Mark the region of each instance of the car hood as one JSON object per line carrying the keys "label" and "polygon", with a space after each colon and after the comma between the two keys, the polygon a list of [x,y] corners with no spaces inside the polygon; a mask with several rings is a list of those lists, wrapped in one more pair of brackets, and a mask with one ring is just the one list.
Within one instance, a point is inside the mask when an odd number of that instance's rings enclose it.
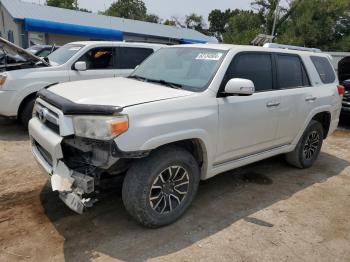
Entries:
{"label": "car hood", "polygon": [[49,66],[49,63],[48,63],[44,60],[27,51],[20,47],[0,37],[0,46],[1,50],[3,50],[8,54],[15,57],[16,56],[23,58],[26,61],[35,63],[39,62],[45,64],[43,65]]}
{"label": "car hood", "polygon": [[177,89],[175,89],[161,85],[139,81],[134,79],[118,77],[120,78],[112,78],[91,80],[72,82],[67,82],[53,86],[48,90],[71,101],[78,104],[99,105],[106,105],[120,107],[124,107],[163,100],[187,96],[194,94],[193,92]]}

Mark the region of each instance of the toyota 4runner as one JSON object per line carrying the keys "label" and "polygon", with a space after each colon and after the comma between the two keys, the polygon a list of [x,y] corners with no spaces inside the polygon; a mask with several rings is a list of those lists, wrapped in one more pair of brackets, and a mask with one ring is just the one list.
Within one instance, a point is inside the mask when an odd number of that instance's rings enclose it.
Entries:
{"label": "toyota 4runner", "polygon": [[335,130],[338,124],[344,87],[338,85],[336,74],[330,63],[330,57],[320,52],[261,47],[224,45],[199,45],[175,46],[161,49],[147,59],[127,78],[103,79],[59,84],[39,93],[29,127],[33,153],[39,164],[51,178],[52,189],[59,192],[59,196],[72,210],[81,213],[95,202],[94,193],[104,179],[120,176],[124,177],[122,192],[122,197],[125,207],[132,217],[145,226],[156,227],[172,223],[182,215],[194,199],[200,180],[204,180],[226,171],[280,154],[285,154],[288,163],[298,168],[310,168],[319,155],[323,140]]}

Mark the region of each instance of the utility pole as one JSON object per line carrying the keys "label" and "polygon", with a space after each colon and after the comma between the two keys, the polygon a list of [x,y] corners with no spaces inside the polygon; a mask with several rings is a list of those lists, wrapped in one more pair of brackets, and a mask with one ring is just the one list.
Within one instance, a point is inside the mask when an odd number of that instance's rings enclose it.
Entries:
{"label": "utility pole", "polygon": [[274,36],[275,34],[275,32],[277,20],[279,13],[279,4],[280,0],[277,0],[277,2],[275,12],[274,21],[271,35]]}

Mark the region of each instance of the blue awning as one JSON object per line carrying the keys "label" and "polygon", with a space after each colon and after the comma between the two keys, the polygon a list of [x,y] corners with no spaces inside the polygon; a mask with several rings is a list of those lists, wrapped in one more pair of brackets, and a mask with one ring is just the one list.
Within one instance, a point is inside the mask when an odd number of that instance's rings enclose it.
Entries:
{"label": "blue awning", "polygon": [[201,40],[185,39],[181,39],[180,42],[182,44],[205,44],[209,42]]}
{"label": "blue awning", "polygon": [[94,39],[113,40],[123,40],[123,32],[118,30],[80,25],[74,24],[55,22],[50,21],[28,18],[24,18],[24,25],[25,31],[41,32],[57,34],[66,35],[72,35],[76,36],[89,37]]}

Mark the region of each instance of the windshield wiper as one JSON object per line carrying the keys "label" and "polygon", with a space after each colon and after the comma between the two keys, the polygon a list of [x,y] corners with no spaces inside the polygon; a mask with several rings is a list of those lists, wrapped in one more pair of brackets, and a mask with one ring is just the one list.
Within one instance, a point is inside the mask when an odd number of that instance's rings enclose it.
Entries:
{"label": "windshield wiper", "polygon": [[182,89],[183,85],[176,83],[169,82],[161,79],[158,80],[154,79],[146,79],[147,82],[158,83],[162,85],[163,85],[173,88],[178,89]]}
{"label": "windshield wiper", "polygon": [[132,75],[127,78],[130,78],[135,79],[144,82],[157,83],[163,85],[173,88],[178,89],[182,89],[183,86],[181,84],[169,82],[161,79],[159,80],[154,79],[150,79],[136,75]]}
{"label": "windshield wiper", "polygon": [[147,80],[145,77],[143,77],[136,75],[132,75],[127,78],[135,79],[140,81],[144,81],[143,82]]}

